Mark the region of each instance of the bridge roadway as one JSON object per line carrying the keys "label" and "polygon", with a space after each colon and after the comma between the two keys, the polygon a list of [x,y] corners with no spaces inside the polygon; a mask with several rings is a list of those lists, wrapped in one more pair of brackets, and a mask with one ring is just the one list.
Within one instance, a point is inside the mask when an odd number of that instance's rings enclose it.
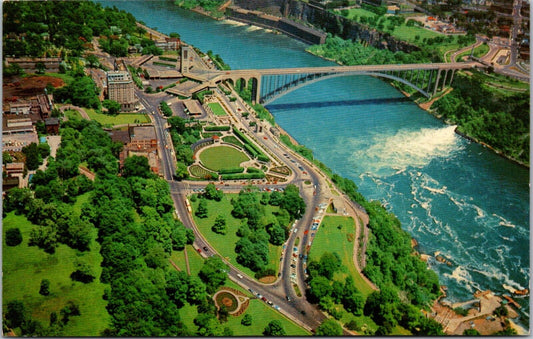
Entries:
{"label": "bridge roadway", "polygon": [[257,76],[299,74],[339,73],[366,72],[383,72],[398,71],[421,70],[456,70],[472,68],[483,65],[476,62],[457,62],[453,63],[433,63],[411,64],[395,64],[373,65],[343,66],[311,67],[287,68],[263,69],[249,69],[211,72],[209,73],[216,76],[212,79],[216,81],[239,76],[247,78]]}

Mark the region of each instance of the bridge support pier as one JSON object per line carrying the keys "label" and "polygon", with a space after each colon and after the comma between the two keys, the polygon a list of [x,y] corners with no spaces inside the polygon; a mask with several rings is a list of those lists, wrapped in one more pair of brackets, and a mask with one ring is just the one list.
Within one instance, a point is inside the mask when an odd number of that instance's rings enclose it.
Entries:
{"label": "bridge support pier", "polygon": [[438,89],[439,82],[441,73],[441,70],[438,70],[434,88],[432,96],[435,96]]}

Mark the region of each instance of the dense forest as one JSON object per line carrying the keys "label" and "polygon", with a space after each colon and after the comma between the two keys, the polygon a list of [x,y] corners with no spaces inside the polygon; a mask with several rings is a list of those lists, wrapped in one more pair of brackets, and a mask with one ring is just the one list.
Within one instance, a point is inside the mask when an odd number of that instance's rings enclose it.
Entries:
{"label": "dense forest", "polygon": [[64,56],[68,49],[68,55],[80,56],[86,47],[86,43],[91,41],[93,37],[103,35],[108,36],[113,35],[112,27],[116,27],[123,34],[134,34],[137,29],[133,15],[115,8],[104,8],[99,4],[89,1],[52,1],[48,2],[36,1],[26,1],[22,2],[7,2],[3,4],[4,19],[3,24],[3,49],[4,55],[27,56],[39,57],[44,56]]}
{"label": "dense forest", "polygon": [[483,84],[483,74],[475,73],[471,76],[457,75],[452,85],[453,91],[436,102],[432,107],[447,122],[458,125],[458,131],[477,140],[485,143],[502,152],[507,156],[529,165],[530,157],[530,117],[529,113],[530,105],[530,94],[529,90],[521,93],[505,94],[489,88]]}

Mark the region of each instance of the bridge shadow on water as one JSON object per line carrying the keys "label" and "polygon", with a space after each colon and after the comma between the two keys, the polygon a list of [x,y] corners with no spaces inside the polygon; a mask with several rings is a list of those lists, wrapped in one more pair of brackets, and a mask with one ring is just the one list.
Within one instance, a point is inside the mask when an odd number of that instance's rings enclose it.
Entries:
{"label": "bridge shadow on water", "polygon": [[407,102],[411,102],[410,98],[404,97],[397,97],[399,98],[363,99],[346,100],[332,101],[312,102],[294,103],[272,104],[268,104],[266,107],[269,109],[279,110],[292,109],[300,109],[311,108],[324,107],[347,106],[374,105],[396,103]]}

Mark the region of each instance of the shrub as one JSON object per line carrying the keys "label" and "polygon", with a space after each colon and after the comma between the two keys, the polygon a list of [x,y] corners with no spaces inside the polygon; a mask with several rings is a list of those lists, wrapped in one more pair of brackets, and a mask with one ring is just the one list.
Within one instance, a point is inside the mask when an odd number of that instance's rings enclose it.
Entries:
{"label": "shrub", "polygon": [[22,235],[19,228],[11,228],[6,231],[6,244],[9,246],[15,246],[19,245],[22,241],[23,240]]}

